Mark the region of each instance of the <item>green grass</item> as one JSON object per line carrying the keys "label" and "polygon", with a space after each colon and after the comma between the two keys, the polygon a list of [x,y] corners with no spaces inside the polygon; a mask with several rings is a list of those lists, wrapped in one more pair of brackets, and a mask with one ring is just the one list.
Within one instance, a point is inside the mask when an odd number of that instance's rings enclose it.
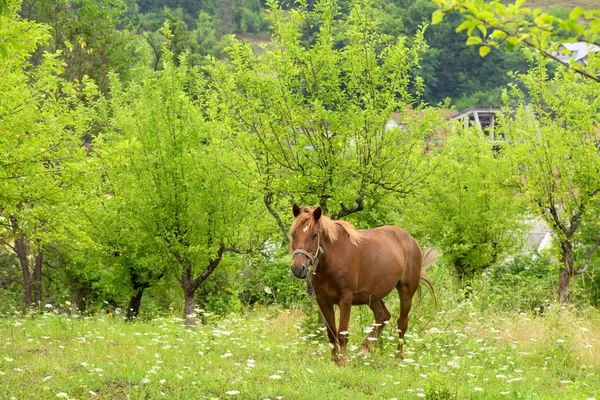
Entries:
{"label": "green grass", "polygon": [[[349,366],[340,369],[330,362],[330,353],[323,330],[301,311],[264,308],[224,317],[209,316],[196,330],[186,330],[181,319],[172,316],[126,324],[120,316],[78,317],[55,313],[21,316],[6,316],[0,319],[0,399],[102,398],[106,399],[153,398],[210,399],[214,398],[273,399],[393,399],[427,398],[438,399],[504,399],[508,398],[539,399],[600,399],[600,312],[592,309],[577,311],[549,305],[542,316],[535,310],[531,313],[480,311],[476,301],[442,300],[435,314],[427,300],[413,313],[403,364],[393,359],[397,341],[396,333],[387,326],[373,351],[367,358],[359,358],[358,351],[364,329],[372,322],[370,312],[367,308],[354,308],[350,335]],[[397,315],[398,302],[393,294],[387,300],[393,315]]]}

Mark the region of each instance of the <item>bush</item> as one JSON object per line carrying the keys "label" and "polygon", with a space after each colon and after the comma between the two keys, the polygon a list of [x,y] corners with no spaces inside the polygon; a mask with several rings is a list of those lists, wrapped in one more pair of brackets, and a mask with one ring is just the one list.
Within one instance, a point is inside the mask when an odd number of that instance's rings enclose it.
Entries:
{"label": "bush", "polygon": [[506,262],[501,265],[492,268],[482,274],[480,279],[474,282],[474,292],[476,292],[482,309],[490,307],[505,310],[517,310],[521,311],[530,310],[538,311],[543,310],[545,304],[556,301],[556,296],[554,288],[556,273],[556,268],[546,256],[535,256],[531,254],[521,254]]}
{"label": "bush", "polygon": [[272,260],[267,260],[263,258],[254,258],[244,269],[241,274],[243,283],[243,287],[239,294],[243,304],[250,305],[255,303],[270,304],[276,303],[288,308],[307,297],[306,283],[293,278],[290,271],[290,261],[288,256],[280,256]]}

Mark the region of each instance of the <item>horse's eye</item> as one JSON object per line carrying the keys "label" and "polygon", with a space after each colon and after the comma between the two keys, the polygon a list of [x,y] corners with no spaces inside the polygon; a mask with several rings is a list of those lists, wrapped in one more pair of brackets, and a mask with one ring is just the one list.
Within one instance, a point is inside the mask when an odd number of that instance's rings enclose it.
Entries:
{"label": "horse's eye", "polygon": [[312,238],[313,240],[317,238],[318,234],[319,233],[314,233],[312,236]]}

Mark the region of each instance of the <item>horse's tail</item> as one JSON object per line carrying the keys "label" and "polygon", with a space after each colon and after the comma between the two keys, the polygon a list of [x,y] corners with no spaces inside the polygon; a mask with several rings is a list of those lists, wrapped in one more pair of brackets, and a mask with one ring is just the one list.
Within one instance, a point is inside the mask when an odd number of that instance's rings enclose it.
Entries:
{"label": "horse's tail", "polygon": [[421,285],[425,286],[432,295],[435,303],[437,306],[437,300],[434,288],[431,280],[426,274],[426,269],[434,262],[440,257],[440,253],[434,248],[432,247],[426,249],[423,253],[422,258],[422,262],[420,278],[419,297],[421,297]]}

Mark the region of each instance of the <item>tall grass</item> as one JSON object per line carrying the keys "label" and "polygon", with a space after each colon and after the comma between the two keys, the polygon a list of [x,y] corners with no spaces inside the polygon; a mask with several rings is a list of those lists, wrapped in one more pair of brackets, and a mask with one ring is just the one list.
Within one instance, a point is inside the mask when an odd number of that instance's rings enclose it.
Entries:
{"label": "tall grass", "polygon": [[223,316],[204,314],[204,323],[193,330],[186,330],[181,319],[170,315],[129,323],[124,322],[121,315],[76,316],[61,311],[58,304],[43,314],[24,315],[13,313],[0,317],[0,399],[101,398],[105,399],[152,398],[211,399],[216,398],[269,399],[390,399],[394,398],[471,399],[513,398],[580,399],[600,398],[600,313],[594,309],[562,308],[548,300],[542,308],[520,310],[495,307],[484,294],[484,281],[477,283],[467,298],[443,272],[433,270],[432,274],[438,293],[438,307],[434,307],[428,296],[412,311],[404,362],[398,363],[394,359],[398,338],[394,326],[400,307],[395,292],[385,300],[394,318],[383,332],[373,352],[365,358],[359,357],[359,345],[373,321],[368,308],[354,308],[350,327],[349,366],[340,369],[330,362],[330,352],[323,329],[314,317],[314,309],[307,316],[302,308],[258,307]]}

